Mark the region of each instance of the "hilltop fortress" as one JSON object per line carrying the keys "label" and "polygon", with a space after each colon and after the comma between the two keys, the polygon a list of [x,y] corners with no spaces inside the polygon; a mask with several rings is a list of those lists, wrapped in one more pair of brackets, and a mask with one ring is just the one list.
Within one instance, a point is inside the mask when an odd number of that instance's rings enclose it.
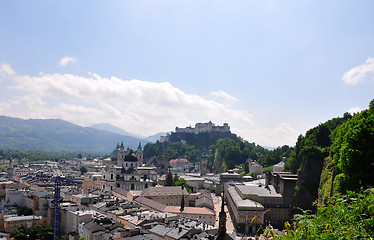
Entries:
{"label": "hilltop fortress", "polygon": [[194,128],[190,126],[189,127],[181,128],[177,127],[175,128],[175,132],[171,132],[171,134],[167,134],[166,136],[161,136],[160,138],[160,142],[169,142],[171,139],[171,137],[182,136],[186,134],[194,134],[196,135],[202,133],[215,133],[220,134],[231,133],[230,130],[230,126],[226,123],[225,123],[221,126],[216,125],[210,121],[206,123],[196,123]]}
{"label": "hilltop fortress", "polygon": [[215,126],[215,124],[210,121],[207,123],[197,123],[195,124],[195,128],[192,128],[191,126],[184,128],[182,128],[176,127],[175,132],[178,133],[191,133],[198,134],[204,132],[229,132],[230,130],[230,128],[227,123],[224,123],[223,126]]}

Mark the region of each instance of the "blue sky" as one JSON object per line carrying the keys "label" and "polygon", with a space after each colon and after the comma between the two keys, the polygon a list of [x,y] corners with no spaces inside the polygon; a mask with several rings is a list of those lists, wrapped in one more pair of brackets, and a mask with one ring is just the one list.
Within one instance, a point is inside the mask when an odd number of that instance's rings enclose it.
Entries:
{"label": "blue sky", "polygon": [[267,146],[294,145],[299,134],[304,134],[309,129],[333,117],[342,116],[343,112],[365,110],[374,95],[374,1],[226,1],[167,1],[143,0],[139,1],[1,1],[0,9],[0,115],[27,118],[60,118],[84,126],[105,122],[145,136],[159,132],[174,130],[175,126],[183,127],[210,120],[217,124],[229,123],[233,131],[248,141]]}

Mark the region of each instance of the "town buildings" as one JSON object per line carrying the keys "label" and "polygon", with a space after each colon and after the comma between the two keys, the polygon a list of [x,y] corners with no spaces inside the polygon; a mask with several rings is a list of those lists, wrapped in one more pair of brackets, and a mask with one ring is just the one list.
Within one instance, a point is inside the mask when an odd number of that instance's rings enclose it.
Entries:
{"label": "town buildings", "polygon": [[234,183],[226,184],[225,191],[225,196],[230,214],[234,224],[237,228],[237,232],[247,233],[251,234],[255,233],[260,225],[266,225],[270,224],[274,227],[283,229],[284,223],[291,219],[292,200],[297,179],[297,175],[288,173],[276,173],[268,172],[266,176],[266,184],[259,183],[255,184],[251,183]]}

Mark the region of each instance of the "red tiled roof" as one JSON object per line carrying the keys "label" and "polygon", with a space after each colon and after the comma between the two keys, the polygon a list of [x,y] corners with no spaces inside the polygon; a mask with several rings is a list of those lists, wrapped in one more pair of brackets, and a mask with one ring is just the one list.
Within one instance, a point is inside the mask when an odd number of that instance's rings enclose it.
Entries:
{"label": "red tiled roof", "polygon": [[185,163],[189,162],[189,160],[184,158],[180,158],[178,159],[174,159],[170,160],[170,163],[177,163],[178,162]]}

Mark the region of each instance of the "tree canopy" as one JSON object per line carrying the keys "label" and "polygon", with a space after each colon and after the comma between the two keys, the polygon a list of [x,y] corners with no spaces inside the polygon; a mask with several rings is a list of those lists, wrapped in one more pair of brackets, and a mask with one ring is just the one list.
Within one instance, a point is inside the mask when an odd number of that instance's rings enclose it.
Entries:
{"label": "tree canopy", "polygon": [[340,126],[334,133],[334,142],[332,147],[332,151],[334,162],[337,168],[338,173],[345,183],[341,185],[343,193],[346,190],[358,190],[362,187],[366,188],[374,185],[374,110],[369,109],[357,114],[351,119]]}

